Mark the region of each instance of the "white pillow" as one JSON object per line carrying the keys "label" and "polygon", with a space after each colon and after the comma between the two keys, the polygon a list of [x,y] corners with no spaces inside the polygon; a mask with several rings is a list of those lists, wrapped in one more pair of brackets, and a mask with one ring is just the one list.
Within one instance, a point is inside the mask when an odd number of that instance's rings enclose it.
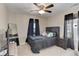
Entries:
{"label": "white pillow", "polygon": [[48,33],[47,37],[53,37],[53,33],[51,32],[49,33]]}
{"label": "white pillow", "polygon": [[47,36],[47,34],[48,33],[44,32],[43,31],[42,36]]}

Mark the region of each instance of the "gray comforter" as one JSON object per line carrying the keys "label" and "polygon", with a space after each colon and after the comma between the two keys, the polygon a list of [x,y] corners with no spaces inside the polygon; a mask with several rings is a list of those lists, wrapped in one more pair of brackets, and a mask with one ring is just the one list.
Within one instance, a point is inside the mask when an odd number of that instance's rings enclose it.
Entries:
{"label": "gray comforter", "polygon": [[51,46],[55,45],[56,43],[57,38],[56,37],[52,37],[40,36],[30,36],[28,40],[29,45],[30,44],[32,52],[35,53],[39,53],[40,50]]}

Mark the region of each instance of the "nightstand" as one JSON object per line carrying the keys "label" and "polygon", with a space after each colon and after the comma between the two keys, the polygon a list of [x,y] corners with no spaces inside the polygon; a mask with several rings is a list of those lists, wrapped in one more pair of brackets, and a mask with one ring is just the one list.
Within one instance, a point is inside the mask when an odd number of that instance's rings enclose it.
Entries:
{"label": "nightstand", "polygon": [[58,46],[65,49],[65,47],[66,41],[63,39],[61,37],[58,41]]}

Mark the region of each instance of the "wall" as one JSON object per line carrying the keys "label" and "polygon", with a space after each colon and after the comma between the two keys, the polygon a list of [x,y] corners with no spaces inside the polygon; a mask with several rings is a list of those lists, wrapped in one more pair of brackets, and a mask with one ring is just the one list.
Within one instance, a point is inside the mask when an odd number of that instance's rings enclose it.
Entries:
{"label": "wall", "polygon": [[39,19],[40,29],[41,34],[45,29],[46,25],[46,19],[45,19],[42,17],[35,16],[27,14],[19,14],[10,12],[9,15],[8,23],[12,23],[17,24],[18,33],[20,42],[20,45],[24,44],[27,36],[27,32],[28,28],[29,18],[34,18]]}
{"label": "wall", "polygon": [[64,36],[64,15],[71,13],[75,13],[73,14],[78,13],[79,9],[79,4],[78,6],[72,7],[71,7],[60,14],[55,15],[49,18],[48,17],[48,21],[47,26],[60,26],[60,37],[63,38]]}
{"label": "wall", "polygon": [[3,31],[3,30],[6,31],[7,27],[7,12],[6,8],[4,4],[0,4],[0,30]]}
{"label": "wall", "polygon": [[[0,4],[0,50],[2,46],[3,47],[6,43],[5,38],[6,40],[5,36],[5,32],[7,29],[7,12],[6,8],[4,4]],[[3,41],[3,39],[4,39],[4,40]]]}
{"label": "wall", "polygon": [[48,25],[46,26],[51,27],[59,26],[60,28],[60,36],[62,39],[63,35],[64,30],[63,32],[64,26],[63,27],[64,23],[64,17],[61,13],[61,15],[57,15],[53,17],[50,17],[48,21]]}

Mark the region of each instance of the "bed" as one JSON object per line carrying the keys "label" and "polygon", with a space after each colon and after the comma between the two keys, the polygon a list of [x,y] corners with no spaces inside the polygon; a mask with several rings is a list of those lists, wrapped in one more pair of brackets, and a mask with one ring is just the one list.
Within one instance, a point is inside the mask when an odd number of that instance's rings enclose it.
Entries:
{"label": "bed", "polygon": [[35,53],[40,53],[40,50],[43,49],[50,47],[54,45],[57,45],[57,40],[58,42],[60,29],[59,27],[46,27],[46,31],[47,33],[52,32],[56,33],[54,37],[40,36],[42,35],[38,36],[29,36],[27,43],[28,41],[28,43],[31,47],[32,52]]}

